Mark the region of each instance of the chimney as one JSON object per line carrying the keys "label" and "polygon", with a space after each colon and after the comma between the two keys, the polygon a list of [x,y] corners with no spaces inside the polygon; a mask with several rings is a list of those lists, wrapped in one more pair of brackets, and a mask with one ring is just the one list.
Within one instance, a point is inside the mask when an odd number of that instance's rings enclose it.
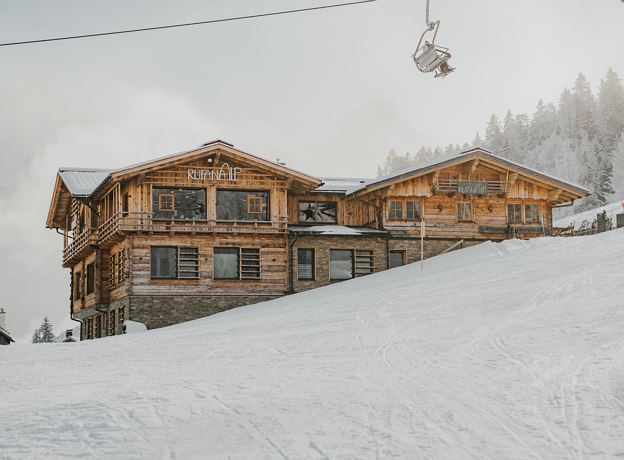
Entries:
{"label": "chimney", "polygon": [[66,329],[66,338],[72,337],[73,336],[73,332],[72,329],[68,329],[67,331]]}
{"label": "chimney", "polygon": [[0,308],[0,328],[7,330],[6,329],[6,314],[4,309],[2,308]]}

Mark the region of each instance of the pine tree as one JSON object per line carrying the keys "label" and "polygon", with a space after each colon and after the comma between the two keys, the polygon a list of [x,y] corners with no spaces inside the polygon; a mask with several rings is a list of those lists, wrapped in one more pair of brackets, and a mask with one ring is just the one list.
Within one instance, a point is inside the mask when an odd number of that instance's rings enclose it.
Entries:
{"label": "pine tree", "polygon": [[500,125],[498,118],[493,114],[490,119],[486,127],[485,134],[485,143],[488,149],[494,153],[500,155],[505,149],[505,139],[502,131]]}
{"label": "pine tree", "polygon": [[53,327],[46,316],[44,318],[39,328],[35,330],[32,339],[32,343],[49,343],[54,342],[55,337],[53,331]]}

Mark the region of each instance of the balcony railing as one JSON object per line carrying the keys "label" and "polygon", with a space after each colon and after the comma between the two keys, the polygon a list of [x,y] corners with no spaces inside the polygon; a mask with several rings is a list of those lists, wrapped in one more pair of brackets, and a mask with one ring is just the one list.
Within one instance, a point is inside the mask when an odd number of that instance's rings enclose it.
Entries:
{"label": "balcony railing", "polygon": [[509,186],[509,182],[505,181],[489,181],[446,179],[438,179],[437,183],[434,186],[434,191],[442,193],[460,193],[472,195],[500,194],[507,193]]}
{"label": "balcony railing", "polygon": [[78,235],[76,235],[72,242],[63,250],[63,265],[65,266],[70,265],[83,257],[92,247],[98,243],[98,232],[95,230],[87,229]]}
{"label": "balcony railing", "polygon": [[99,226],[99,244],[105,244],[124,233],[166,233],[170,234],[183,233],[187,234],[230,233],[270,234],[287,232],[287,217],[281,217],[276,221],[228,221],[206,220],[173,220],[153,219],[151,213],[118,213]]}

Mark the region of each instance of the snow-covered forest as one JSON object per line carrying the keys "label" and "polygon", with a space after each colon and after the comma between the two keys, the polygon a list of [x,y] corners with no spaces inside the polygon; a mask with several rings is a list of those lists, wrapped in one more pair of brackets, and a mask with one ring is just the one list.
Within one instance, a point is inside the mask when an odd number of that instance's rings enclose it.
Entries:
{"label": "snow-covered forest", "polygon": [[477,130],[475,139],[462,145],[449,145],[445,147],[422,147],[413,155],[409,153],[401,155],[391,150],[378,170],[378,174],[383,175],[425,161],[442,154],[477,146],[484,147],[499,155],[587,187],[593,193],[589,197],[575,204],[574,208],[564,208],[570,213],[591,209],[624,197],[624,86],[615,71],[609,69],[595,92],[584,74],[579,74],[572,88],[564,88],[557,102],[545,102],[540,99],[533,114],[507,112],[502,118],[493,114],[485,126],[483,138]]}

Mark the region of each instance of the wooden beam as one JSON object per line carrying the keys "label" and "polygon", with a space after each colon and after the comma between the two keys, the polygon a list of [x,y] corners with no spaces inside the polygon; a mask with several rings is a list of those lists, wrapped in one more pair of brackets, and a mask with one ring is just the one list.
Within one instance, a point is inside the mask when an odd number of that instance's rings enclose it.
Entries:
{"label": "wooden beam", "polygon": [[516,172],[509,174],[509,185],[510,187],[514,185],[517,180],[519,176],[518,173],[514,173]]}
{"label": "wooden beam", "polygon": [[470,173],[471,175],[475,173],[479,164],[479,158],[475,158],[477,159],[473,160],[470,170]]}
{"label": "wooden beam", "polygon": [[556,189],[549,191],[548,196],[548,200],[554,202],[558,200],[562,192],[562,189],[558,188],[559,189]]}

